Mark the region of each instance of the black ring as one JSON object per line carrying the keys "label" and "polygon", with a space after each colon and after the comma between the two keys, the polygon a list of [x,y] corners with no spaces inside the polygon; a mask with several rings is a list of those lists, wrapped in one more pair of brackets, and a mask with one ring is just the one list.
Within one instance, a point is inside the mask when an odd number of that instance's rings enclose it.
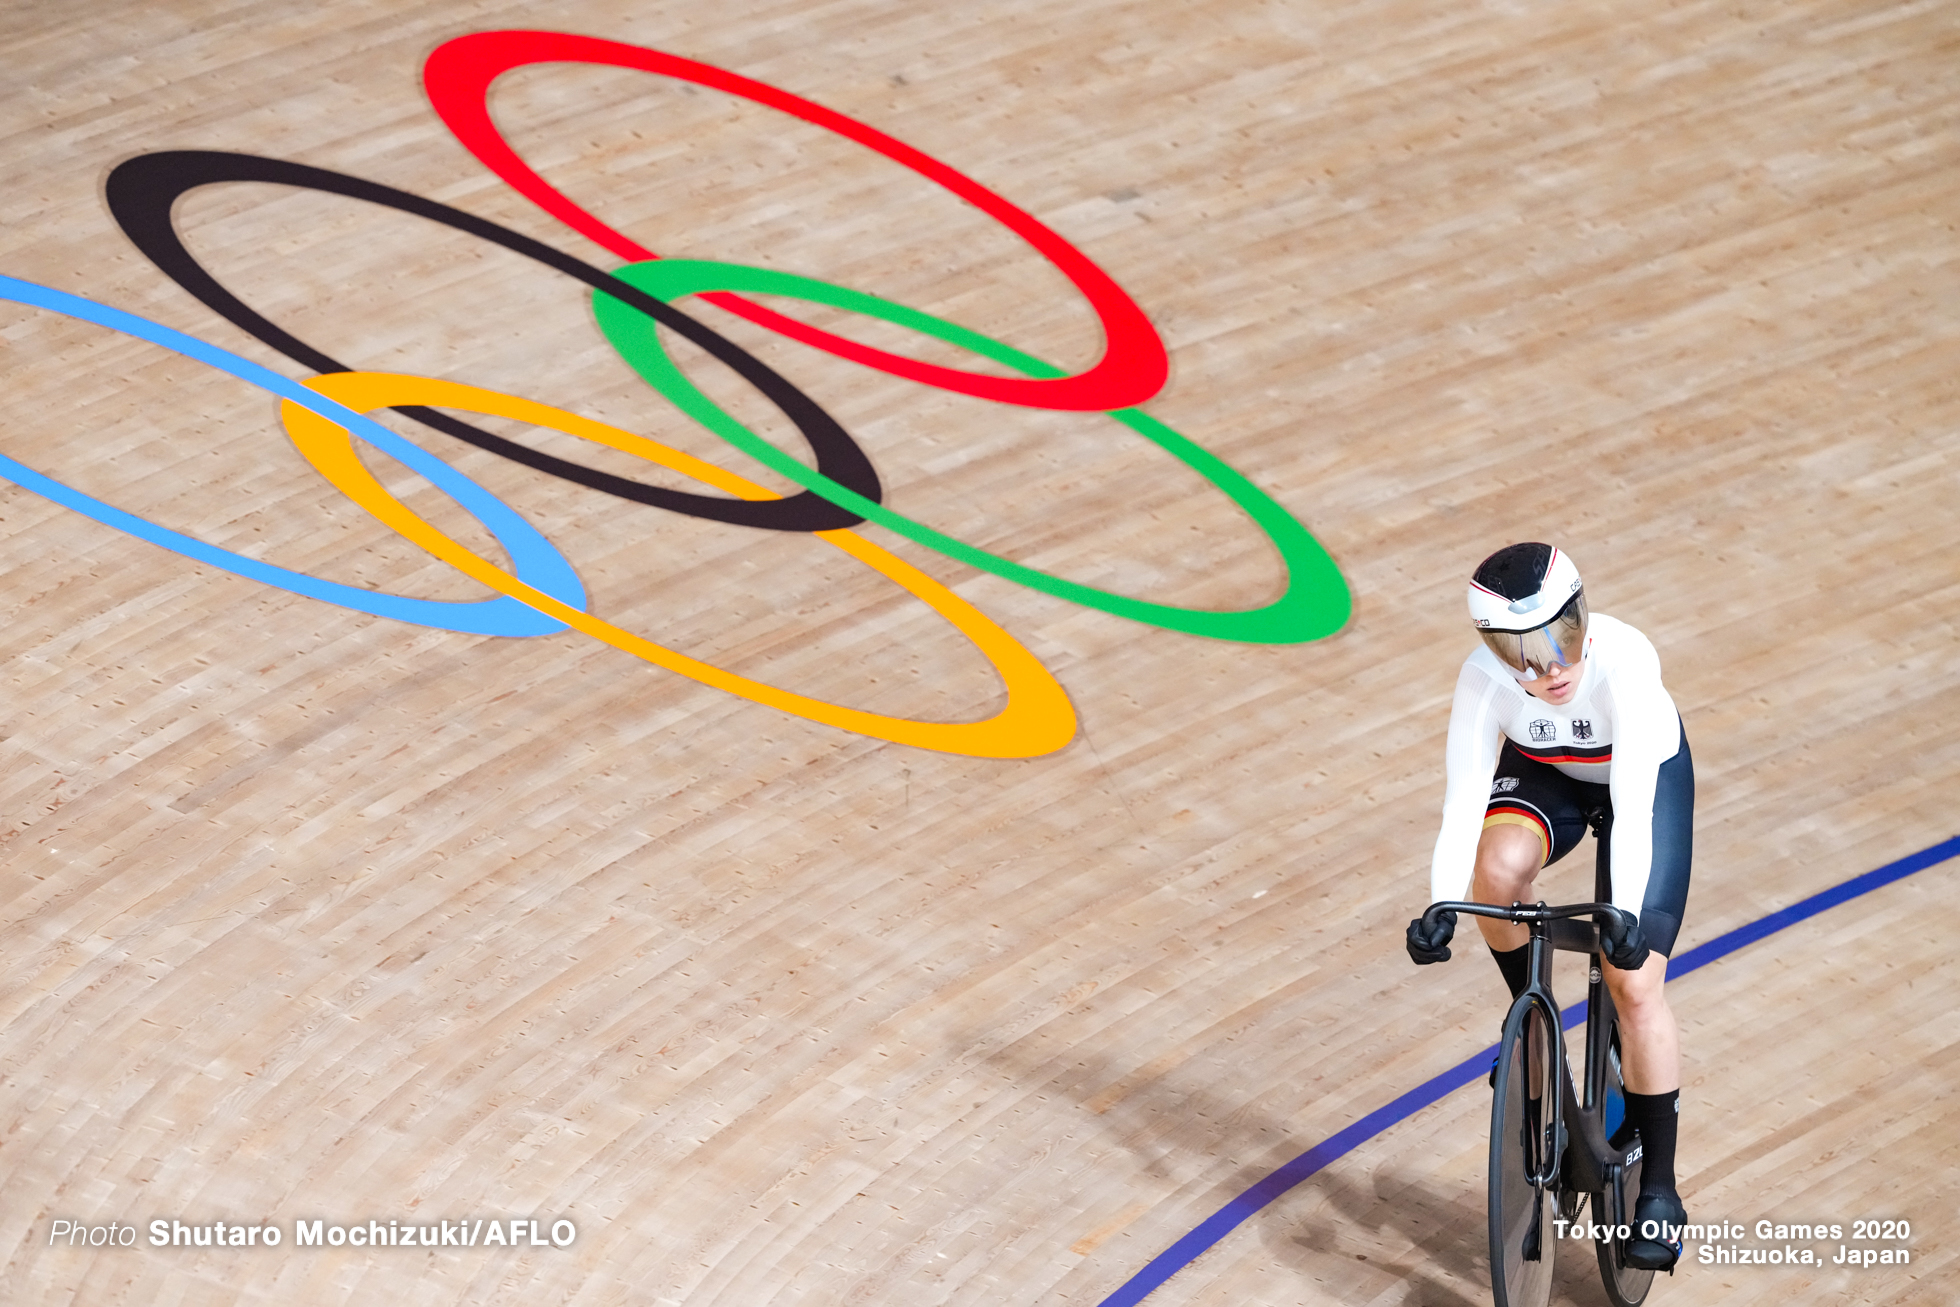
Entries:
{"label": "black ring", "polygon": [[[547,245],[460,210],[386,186],[315,167],[243,153],[208,151],[161,151],[119,163],[106,180],[106,200],[113,217],[133,243],[182,288],[264,344],[323,374],[355,370],[304,343],[254,311],[221,286],[189,252],[171,220],[175,200],[198,186],[227,182],[269,182],[364,200],[418,216],[479,237],[572,276],[655,319],[694,342],[752,384],[797,426],[815,455],[818,472],[875,502],[883,502],[876,470],[848,432],[810,398],[755,357],[700,322],[623,281]],[[774,500],[744,500],[691,494],[628,479],[551,456],[424,406],[402,406],[394,410],[478,447],[564,479],[629,500],[704,519],[770,530],[811,532],[854,527],[865,519],[808,491]]]}

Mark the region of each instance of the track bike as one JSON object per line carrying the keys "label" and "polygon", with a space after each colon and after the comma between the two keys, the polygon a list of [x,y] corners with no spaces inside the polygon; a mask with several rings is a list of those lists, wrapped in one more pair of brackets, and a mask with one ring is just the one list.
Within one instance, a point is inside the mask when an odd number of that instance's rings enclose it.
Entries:
{"label": "track bike", "polygon": [[[1622,1130],[1625,1112],[1617,1015],[1602,972],[1599,920],[1621,911],[1610,905],[1609,814],[1591,814],[1598,847],[1594,896],[1602,901],[1564,906],[1438,902],[1423,914],[1430,927],[1444,911],[1516,922],[1529,927],[1529,985],[1513,1002],[1505,1019],[1495,1071],[1488,1185],[1489,1246],[1495,1307],[1545,1307],[1551,1294],[1558,1221],[1578,1222],[1590,1198],[1596,1257],[1608,1298],[1615,1307],[1639,1307],[1650,1289],[1654,1271],[1625,1265],[1625,1251],[1633,1236],[1633,1201],[1639,1195],[1642,1146]],[[1583,1082],[1575,1088],[1567,1062],[1562,1023],[1552,989],[1552,958],[1559,949],[1590,955]]]}

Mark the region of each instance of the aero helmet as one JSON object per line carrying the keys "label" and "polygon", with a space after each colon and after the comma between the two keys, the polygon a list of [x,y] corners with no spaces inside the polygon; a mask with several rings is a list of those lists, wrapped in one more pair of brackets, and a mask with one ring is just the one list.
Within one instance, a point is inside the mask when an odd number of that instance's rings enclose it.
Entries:
{"label": "aero helmet", "polygon": [[1470,615],[1487,647],[1520,679],[1531,680],[1558,667],[1570,666],[1583,657],[1588,617],[1581,580],[1575,565],[1560,551],[1543,543],[1520,543],[1502,548],[1479,565],[1467,589]]}

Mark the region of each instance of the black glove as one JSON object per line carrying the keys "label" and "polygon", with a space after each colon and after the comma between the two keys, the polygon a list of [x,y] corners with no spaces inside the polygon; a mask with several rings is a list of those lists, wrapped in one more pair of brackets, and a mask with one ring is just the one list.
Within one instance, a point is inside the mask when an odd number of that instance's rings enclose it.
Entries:
{"label": "black glove", "polygon": [[1418,966],[1447,961],[1451,955],[1449,943],[1453,936],[1457,915],[1454,911],[1445,911],[1437,914],[1433,927],[1426,927],[1424,918],[1419,917],[1411,921],[1406,931],[1406,946],[1410,957]]}
{"label": "black glove", "polygon": [[1606,960],[1614,967],[1623,971],[1636,971],[1643,967],[1649,956],[1650,951],[1636,916],[1622,911],[1606,913],[1601,929],[1601,950]]}

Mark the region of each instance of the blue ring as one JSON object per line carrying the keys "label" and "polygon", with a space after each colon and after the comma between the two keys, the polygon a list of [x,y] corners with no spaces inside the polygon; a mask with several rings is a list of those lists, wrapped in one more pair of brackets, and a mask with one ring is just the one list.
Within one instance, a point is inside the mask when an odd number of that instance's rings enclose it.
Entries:
{"label": "blue ring", "polygon": [[[371,419],[255,363],[140,316],[78,296],[0,274],[0,299],[49,310],[147,341],[213,367],[295,403],[343,427],[420,474],[488,529],[508,553],[518,579],[570,606],[584,610],[587,596],[571,564],[553,544],[513,509],[459,471]],[[431,628],[471,634],[523,637],[564,631],[566,625],[504,594],[488,600],[461,602],[416,599],[344,585],[254,560],[168,529],[91,497],[0,453],[0,476],[99,522],[189,558],[274,587],[364,613]]]}

